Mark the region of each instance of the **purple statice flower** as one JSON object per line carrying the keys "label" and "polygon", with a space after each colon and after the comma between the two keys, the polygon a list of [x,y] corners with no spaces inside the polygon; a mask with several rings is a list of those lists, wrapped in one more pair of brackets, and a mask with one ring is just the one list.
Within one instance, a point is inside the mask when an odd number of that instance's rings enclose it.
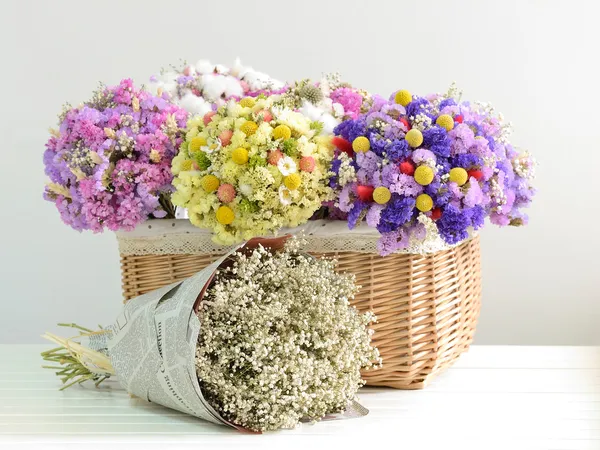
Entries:
{"label": "purple statice flower", "polygon": [[440,110],[444,110],[446,108],[451,106],[455,106],[456,104],[455,100],[451,98],[446,98],[440,102],[439,107]]}
{"label": "purple statice flower", "polygon": [[473,206],[475,207],[465,209],[464,212],[469,218],[471,222],[471,227],[476,230],[480,229],[484,225],[486,214],[487,216],[485,209],[479,205]]}
{"label": "purple statice flower", "polygon": [[368,132],[371,145],[371,152],[378,156],[383,157],[386,152],[388,145],[385,139],[379,137],[376,132]]}
{"label": "purple statice flower", "polygon": [[331,171],[333,174],[329,181],[329,186],[332,188],[337,188],[338,186],[337,178],[339,174],[339,170],[341,166],[342,162],[339,158],[335,157],[332,162],[331,169]]}
{"label": "purple statice flower", "polygon": [[384,205],[380,205],[374,202],[368,209],[366,216],[366,222],[369,227],[376,228],[379,223],[381,217],[381,213],[385,207]]}
{"label": "purple statice flower", "polygon": [[111,230],[129,230],[150,217],[164,215],[158,199],[161,194],[170,192],[172,179],[171,162],[183,140],[187,114],[184,110],[144,91],[135,89],[131,80],[123,80],[119,85],[103,89],[96,94],[93,100],[80,107],[67,110],[56,134],[48,140],[44,157],[45,170],[51,181],[46,190],[44,198],[55,203],[63,221],[75,229],[100,232],[107,228]]}
{"label": "purple statice flower", "polygon": [[348,184],[342,188],[338,195],[338,207],[341,211],[345,213],[349,213],[353,206],[351,194],[353,195],[352,184]]}
{"label": "purple statice flower", "polygon": [[478,182],[472,177],[470,180],[469,186],[463,200],[464,205],[468,207],[472,207],[480,205],[487,203],[485,194],[483,192]]}
{"label": "purple statice flower", "polygon": [[410,237],[408,232],[404,229],[399,229],[393,231],[382,233],[381,237],[378,242],[377,245],[379,253],[383,256],[386,256],[400,250],[404,249],[409,245],[410,241]]}
{"label": "purple statice flower", "polygon": [[386,151],[388,157],[393,163],[398,163],[404,160],[408,157],[409,153],[409,147],[405,139],[401,140],[397,139],[393,141],[388,147]]}
{"label": "purple statice flower", "polygon": [[423,148],[415,149],[411,156],[412,161],[417,164],[425,163],[432,160],[435,165],[437,160],[436,155],[431,151],[427,149]]}
{"label": "purple statice flower", "polygon": [[360,200],[356,200],[348,214],[348,225],[350,229],[355,228],[359,220],[363,218],[363,213],[368,206],[367,203]]}
{"label": "purple statice flower", "polygon": [[351,142],[353,142],[357,137],[366,135],[366,124],[364,119],[359,119],[355,120],[348,120],[340,123],[334,130],[334,134],[342,136],[345,139]]}
{"label": "purple statice flower", "polygon": [[475,136],[474,136],[473,132],[469,126],[463,123],[454,127],[448,134],[451,142],[450,146],[451,154],[454,155],[465,153],[474,145]]}
{"label": "purple statice flower", "polygon": [[447,244],[455,244],[467,238],[468,238],[468,229],[471,224],[471,218],[469,214],[462,211],[458,208],[450,204],[443,211],[441,218],[436,222],[441,236]]}
{"label": "purple statice flower", "polygon": [[419,114],[422,114],[431,118],[434,119],[435,117],[432,112],[432,106],[430,102],[426,99],[421,97],[413,97],[413,99],[406,107],[406,115],[409,117],[415,117]]}
{"label": "purple statice flower", "polygon": [[389,185],[390,192],[405,196],[415,197],[423,192],[423,186],[419,185],[412,176],[397,172],[392,175],[391,182]]}
{"label": "purple statice flower", "polygon": [[472,154],[460,154],[456,156],[449,159],[452,167],[459,167],[467,169],[467,170],[474,167],[479,167],[483,166],[483,160],[478,155]]}
{"label": "purple statice flower", "polygon": [[404,225],[411,220],[415,207],[415,199],[410,197],[405,197],[393,194],[390,201],[382,212],[379,224],[377,228],[381,233],[399,230]]}
{"label": "purple statice flower", "polygon": [[424,131],[423,132],[423,142],[422,147],[427,148],[439,157],[450,157],[451,143],[447,131],[439,126],[436,125]]}

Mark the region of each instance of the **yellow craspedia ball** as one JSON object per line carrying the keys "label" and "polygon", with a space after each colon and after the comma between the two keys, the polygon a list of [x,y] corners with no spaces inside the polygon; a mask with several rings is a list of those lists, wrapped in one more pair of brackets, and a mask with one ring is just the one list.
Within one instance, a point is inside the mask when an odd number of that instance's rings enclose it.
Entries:
{"label": "yellow craspedia ball", "polygon": [[297,173],[292,173],[284,178],[284,184],[287,188],[291,190],[295,190],[300,186],[301,182],[301,178],[299,174]]}
{"label": "yellow craspedia ball", "polygon": [[452,130],[454,126],[454,120],[451,115],[445,114],[441,114],[436,120],[436,124],[445,129],[448,131]]}
{"label": "yellow craspedia ball", "polygon": [[366,152],[370,150],[370,143],[369,139],[363,136],[358,136],[360,137],[355,138],[353,142],[352,143],[352,147],[355,152]]}
{"label": "yellow craspedia ball", "polygon": [[245,136],[250,136],[254,134],[257,130],[258,129],[258,125],[253,121],[247,121],[241,125],[240,128],[241,131],[247,135]]}
{"label": "yellow craspedia ball", "polygon": [[277,140],[282,139],[282,140],[286,140],[291,138],[291,129],[286,125],[279,125],[273,129],[273,139]]}
{"label": "yellow craspedia ball", "polygon": [[376,188],[373,192],[373,198],[376,203],[381,204],[386,204],[391,198],[391,193],[389,189],[383,186],[381,186]]}
{"label": "yellow craspedia ball", "polygon": [[235,149],[232,152],[232,160],[237,164],[242,165],[247,163],[248,159],[248,151],[244,148],[240,147]]}
{"label": "yellow craspedia ball", "polygon": [[206,146],[207,142],[205,138],[197,136],[192,139],[189,143],[189,144],[188,148],[190,153],[194,153],[199,151],[201,147]]}
{"label": "yellow craspedia ball", "polygon": [[248,107],[250,108],[254,106],[256,102],[254,98],[252,97],[245,97],[241,99],[239,103],[242,107]]}
{"label": "yellow craspedia ball", "polygon": [[430,167],[425,165],[421,165],[415,170],[414,174],[414,178],[417,183],[423,186],[429,185],[433,180],[434,176],[434,172]]}
{"label": "yellow craspedia ball", "polygon": [[188,171],[192,170],[193,166],[193,161],[191,160],[185,160],[181,162],[180,167],[180,171]]}
{"label": "yellow craspedia ball", "polygon": [[451,182],[455,182],[458,186],[463,186],[468,180],[468,174],[466,170],[463,168],[457,167],[451,169],[449,174],[449,178]]}
{"label": "yellow craspedia ball", "polygon": [[232,223],[235,217],[235,215],[232,209],[227,206],[220,206],[217,211],[216,214],[216,218],[219,223],[223,225],[228,225]]}
{"label": "yellow craspedia ball", "polygon": [[416,206],[418,210],[422,212],[426,212],[430,211],[433,207],[433,201],[431,197],[427,194],[420,194],[416,199]]}
{"label": "yellow craspedia ball", "polygon": [[205,175],[201,180],[200,182],[203,189],[207,192],[213,192],[217,190],[220,184],[219,180],[216,176],[212,175]]}
{"label": "yellow craspedia ball", "polygon": [[412,101],[412,96],[410,92],[406,90],[399,90],[396,94],[394,99],[396,103],[401,105],[405,107]]}
{"label": "yellow craspedia ball", "polygon": [[410,147],[415,148],[420,146],[423,142],[423,136],[420,130],[413,128],[406,133],[405,138],[406,142],[408,143]]}

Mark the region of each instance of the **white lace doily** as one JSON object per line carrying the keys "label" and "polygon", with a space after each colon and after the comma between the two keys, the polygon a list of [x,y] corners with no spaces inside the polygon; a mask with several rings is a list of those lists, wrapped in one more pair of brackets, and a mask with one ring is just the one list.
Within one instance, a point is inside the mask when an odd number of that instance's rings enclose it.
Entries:
{"label": "white lace doily", "polygon": [[[232,247],[223,246],[212,241],[212,231],[195,227],[188,220],[178,219],[156,219],[148,221],[129,232],[116,232],[120,254],[123,255],[207,254],[212,253],[223,253]],[[303,248],[308,252],[324,253],[346,251],[368,253],[378,253],[377,242],[380,236],[379,232],[375,229],[364,226],[349,230],[345,221],[335,221],[317,220],[308,222],[300,227],[283,229],[279,231],[278,235],[291,234],[295,235],[303,233],[308,244]],[[405,249],[396,253],[427,254],[451,248],[457,245],[447,245],[442,239],[438,238],[427,242],[413,242]]]}

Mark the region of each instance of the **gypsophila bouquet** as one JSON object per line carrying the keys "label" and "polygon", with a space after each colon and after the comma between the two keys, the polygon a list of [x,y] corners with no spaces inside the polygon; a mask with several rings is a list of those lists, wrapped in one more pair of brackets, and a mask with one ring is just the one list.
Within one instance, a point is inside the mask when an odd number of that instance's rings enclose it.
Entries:
{"label": "gypsophila bouquet", "polygon": [[89,102],[74,108],[68,107],[60,117],[60,125],[46,145],[44,156],[45,170],[50,179],[44,194],[46,199],[55,203],[64,222],[77,230],[91,230],[99,232],[106,228],[113,230],[130,230],[150,217],[173,217],[173,208],[169,200],[171,189],[171,161],[183,139],[183,131],[187,118],[187,112],[162,98],[154,96],[146,91],[136,89],[130,79],[124,79],[118,86],[100,88]]}
{"label": "gypsophila bouquet", "polygon": [[116,374],[123,387],[131,394],[212,422],[257,431],[263,431],[294,427],[302,420],[316,421],[327,415],[342,412],[354,404],[357,391],[364,383],[359,371],[380,367],[381,361],[378,350],[370,345],[372,332],[367,326],[375,320],[373,313],[361,314],[348,303],[357,291],[353,275],[335,273],[335,261],[314,258],[299,252],[301,241],[290,239],[281,251],[250,245],[240,251],[235,250],[189,279],[141,296],[126,303],[122,316],[127,318],[97,332],[83,329],[84,335],[67,340],[46,332],[46,337],[60,346],[42,354],[61,378],[66,387],[85,381],[100,383]]}
{"label": "gypsophila bouquet", "polygon": [[199,315],[202,330],[197,353],[197,371],[202,389],[208,400],[227,420],[254,430],[270,430],[293,427],[302,419],[317,420],[329,413],[343,411],[362,384],[359,370],[373,367],[379,360],[378,351],[370,346],[370,339],[365,327],[374,319],[372,314],[360,314],[347,302],[356,292],[353,276],[336,274],[334,261],[315,258],[299,253],[299,241],[290,240],[285,251],[273,254],[260,246],[248,255],[237,253],[231,266],[219,272],[203,300]]}
{"label": "gypsophila bouquet", "polygon": [[501,225],[524,225],[528,217],[520,210],[529,204],[534,191],[531,185],[535,164],[528,152],[518,153],[507,140],[509,126],[487,105],[459,102],[453,87],[448,94],[416,97],[403,90],[394,93],[389,101],[379,97],[374,98],[369,111],[336,127],[334,142],[338,149],[333,165],[334,176],[332,183],[338,194],[336,206],[347,215],[349,227],[354,229],[364,218],[368,226],[376,228],[381,234],[379,249],[382,255],[409,248],[418,252],[423,249],[435,250],[439,244],[454,245],[468,238],[470,229],[479,230],[488,215],[493,223]]}
{"label": "gypsophila bouquet", "polygon": [[238,58],[231,68],[204,60],[200,60],[195,64],[189,64],[183,63],[181,67],[172,67],[151,78],[149,89],[159,95],[166,93],[172,101],[188,111],[193,115],[203,115],[219,106],[223,105],[230,99],[238,100],[244,97],[256,97],[261,94],[266,95],[283,92],[285,88],[284,83],[272,78],[266,74],[242,65]]}
{"label": "gypsophila bouquet", "polygon": [[174,185],[177,191],[171,196],[174,204],[188,209],[190,221],[198,227],[211,229],[215,232],[214,241],[222,244],[229,244],[272,233],[283,227],[294,227],[307,221],[324,201],[332,199],[332,191],[328,184],[330,173],[329,169],[333,153],[330,136],[320,134],[322,123],[313,121],[300,113],[277,104],[278,96],[245,97],[238,102],[233,101],[201,117],[197,116],[188,121],[186,139],[173,161]]}

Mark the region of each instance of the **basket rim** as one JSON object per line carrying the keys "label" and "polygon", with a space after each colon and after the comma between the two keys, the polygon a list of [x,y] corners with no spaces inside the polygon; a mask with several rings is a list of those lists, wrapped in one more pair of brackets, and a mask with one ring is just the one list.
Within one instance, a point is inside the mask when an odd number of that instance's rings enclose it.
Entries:
{"label": "basket rim", "polygon": [[[198,228],[186,219],[154,219],[145,222],[130,231],[115,231],[121,255],[132,255],[199,254],[222,253],[232,249],[234,245],[224,245],[214,242],[212,230]],[[288,234],[297,235],[302,234],[306,241],[305,250],[314,253],[328,253],[351,252],[378,254],[378,242],[381,235],[376,229],[363,225],[350,230],[345,221],[334,221],[321,219],[308,222],[298,227],[281,229],[276,234],[263,237],[274,237]],[[476,232],[471,232],[468,238],[455,244],[447,244],[439,236],[428,242],[412,241],[407,248],[395,252],[392,254],[404,254],[427,255],[455,248],[477,236]]]}

